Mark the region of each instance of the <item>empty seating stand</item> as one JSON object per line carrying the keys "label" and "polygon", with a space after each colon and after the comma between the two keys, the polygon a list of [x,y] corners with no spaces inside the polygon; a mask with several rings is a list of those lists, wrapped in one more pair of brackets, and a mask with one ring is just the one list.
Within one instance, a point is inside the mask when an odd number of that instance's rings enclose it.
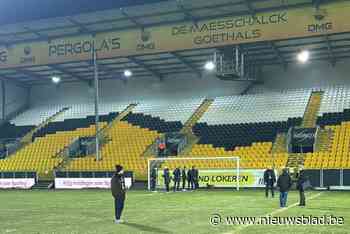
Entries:
{"label": "empty seating stand", "polygon": [[16,126],[16,125],[9,122],[7,122],[0,126],[0,139],[11,139],[20,138],[22,137],[36,126],[33,125],[23,126]]}
{"label": "empty seating stand", "polygon": [[[95,108],[94,103],[90,102],[92,103],[80,103],[70,104],[69,106],[70,108],[55,119],[55,121],[60,122],[69,119],[84,119],[88,117],[89,116],[94,116],[95,114]],[[131,103],[127,102],[123,102],[119,103],[120,102],[105,101],[107,102],[101,102],[99,105],[99,113],[101,116],[105,116],[111,114],[109,113],[117,112],[121,112]]]}
{"label": "empty seating stand", "polygon": [[214,125],[209,125],[206,123],[199,123],[194,126],[193,131],[199,138],[200,136],[199,144],[211,144],[215,147],[223,147],[227,150],[232,150],[238,146],[248,146],[255,142],[273,142],[278,132],[287,132],[290,127],[300,125],[302,121],[301,117],[298,118],[291,118],[286,121],[271,122],[263,123],[230,124]]}
{"label": "empty seating stand", "polygon": [[[53,134],[60,131],[71,131],[75,130],[79,128],[86,128],[90,126],[91,125],[95,124],[95,116],[87,116],[86,118],[66,119],[63,121],[55,121],[50,123],[46,126],[35,133],[33,137],[35,138],[38,137],[42,137],[46,135],[47,134]],[[112,112],[107,115],[103,115],[99,117],[100,122],[110,122],[119,114],[117,113]]]}
{"label": "empty seating stand", "polygon": [[[31,130],[58,112],[65,108],[67,108],[50,123],[44,128],[37,132],[33,137],[43,136],[46,134],[54,133],[58,131],[71,131],[80,128],[85,128],[95,123],[95,119],[94,115],[95,111],[94,107],[94,103],[59,104],[53,103],[51,104],[43,104],[34,106],[20,114],[8,122],[0,126],[0,139],[16,138],[20,138],[22,137]],[[100,107],[99,111],[100,117],[100,122],[109,122],[115,118],[117,114],[124,110],[129,104],[129,102],[122,102],[118,103],[109,101],[100,103]]]}
{"label": "empty seating stand", "polygon": [[180,121],[166,121],[159,118],[161,117],[153,117],[149,115],[145,115],[142,113],[129,113],[128,115],[123,118],[123,120],[135,125],[139,126],[143,128],[148,128],[148,129],[157,131],[161,133],[171,132],[175,132],[180,131],[183,125]]}
{"label": "empty seating stand", "polygon": [[238,146],[248,146],[255,142],[273,142],[278,132],[287,132],[290,127],[300,125],[312,90],[296,90],[294,91],[274,92],[259,94],[236,96],[218,97],[199,121],[193,128],[193,132],[200,138],[199,144],[211,144],[215,147],[223,147],[227,150],[232,150]]}
{"label": "empty seating stand", "polygon": [[204,98],[194,98],[196,99],[180,100],[178,102],[168,101],[151,101],[143,102],[139,104],[134,108],[133,112],[126,116],[123,120],[127,121],[131,124],[157,131],[161,133],[172,132],[176,132],[181,130],[183,126],[186,122],[194,113],[204,100]]}
{"label": "empty seating stand", "polygon": [[344,109],[343,112],[325,113],[323,113],[321,117],[320,115],[317,120],[317,125],[322,126],[322,127],[328,125],[338,125],[345,121],[350,121],[350,109]]}
{"label": "empty seating stand", "polygon": [[17,126],[36,126],[40,124],[61,110],[67,106],[61,105],[39,105],[41,106],[36,106],[32,107],[24,112],[20,114],[10,121],[11,123],[16,125]]}
{"label": "empty seating stand", "polygon": [[324,92],[320,108],[318,115],[317,124],[321,126],[332,125],[338,125],[342,122],[350,120],[350,87],[344,86],[335,86],[333,87],[320,88]]}

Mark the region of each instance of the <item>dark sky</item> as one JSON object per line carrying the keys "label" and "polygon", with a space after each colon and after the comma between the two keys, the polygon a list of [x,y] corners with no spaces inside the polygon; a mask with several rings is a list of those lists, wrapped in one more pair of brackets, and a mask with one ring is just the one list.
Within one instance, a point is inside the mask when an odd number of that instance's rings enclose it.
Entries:
{"label": "dark sky", "polygon": [[164,0],[0,0],[0,25],[15,23],[26,21],[42,19],[55,17],[66,16],[89,12],[129,6],[155,2],[166,1]]}

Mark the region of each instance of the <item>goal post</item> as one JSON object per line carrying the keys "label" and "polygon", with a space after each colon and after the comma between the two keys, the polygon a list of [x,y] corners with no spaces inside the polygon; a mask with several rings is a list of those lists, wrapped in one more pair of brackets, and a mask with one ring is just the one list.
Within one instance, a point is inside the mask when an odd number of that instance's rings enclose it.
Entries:
{"label": "goal post", "polygon": [[[240,188],[240,157],[231,156],[227,157],[166,157],[148,158],[147,168],[148,172],[148,190],[151,190],[151,182],[156,183],[156,186],[159,186],[160,177],[163,173],[163,168],[168,167],[170,171],[170,175],[172,176],[172,173],[175,168],[180,168],[181,171],[185,165],[188,170],[194,165],[199,171],[199,177],[204,178],[202,177],[208,178],[210,174],[214,172],[223,173],[227,176],[228,175],[235,180],[233,183],[229,183],[229,185],[225,185],[225,187],[231,186],[236,187],[237,192]],[[156,176],[156,179],[153,177]]]}

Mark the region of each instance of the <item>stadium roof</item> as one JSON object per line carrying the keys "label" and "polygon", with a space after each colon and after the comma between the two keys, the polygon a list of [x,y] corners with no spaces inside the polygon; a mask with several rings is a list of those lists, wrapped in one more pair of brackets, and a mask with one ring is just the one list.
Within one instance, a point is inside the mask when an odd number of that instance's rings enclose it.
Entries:
{"label": "stadium roof", "polygon": [[[317,8],[320,4],[338,1],[322,0],[218,0],[213,1],[193,0],[180,1],[170,0],[141,5],[114,8],[99,11],[32,21],[28,21],[0,26],[0,43],[4,45],[42,40],[47,40],[84,34],[92,34],[134,28],[146,28],[152,26],[189,21],[195,21],[227,16],[253,15],[257,13],[311,6]],[[290,63],[294,63],[296,55],[300,50],[306,47],[311,51],[313,60],[327,60],[334,65],[338,60],[350,58],[350,33],[343,33],[303,38],[297,38],[284,40],[242,44],[241,48],[253,59],[249,62],[259,65],[281,65],[285,67]],[[132,69],[135,79],[152,75],[161,79],[170,74],[183,73],[194,73],[200,76],[204,62],[213,57],[214,48],[171,52],[100,60],[99,74],[101,79],[123,79],[122,73],[124,69]],[[15,80],[27,85],[45,84],[49,82],[52,74],[60,75],[64,82],[88,81],[93,79],[93,68],[90,62],[71,62],[62,64],[6,69],[0,70],[0,76],[8,80]]]}

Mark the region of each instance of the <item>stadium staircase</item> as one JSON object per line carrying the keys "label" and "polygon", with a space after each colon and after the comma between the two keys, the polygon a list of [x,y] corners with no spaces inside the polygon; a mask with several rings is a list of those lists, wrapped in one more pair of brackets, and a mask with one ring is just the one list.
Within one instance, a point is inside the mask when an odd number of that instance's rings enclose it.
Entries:
{"label": "stadium staircase", "polygon": [[215,100],[211,99],[205,99],[202,103],[189,119],[187,121],[184,126],[181,130],[180,132],[182,133],[186,133],[190,132],[191,133],[193,127],[203,115],[208,109],[213,102]]}
{"label": "stadium staircase", "polygon": [[276,137],[275,141],[272,148],[272,153],[286,153],[287,151],[287,137],[286,133],[278,133]]}
{"label": "stadium staircase", "polygon": [[[183,127],[181,128],[180,133],[182,133],[186,134],[187,138],[187,144],[185,148],[183,150],[181,154],[185,154],[189,152],[191,150],[192,146],[196,144],[198,142],[199,138],[193,134],[192,129],[193,127],[208,109],[213,102],[215,100],[211,99],[205,99],[201,104],[191,116],[185,123]],[[143,157],[154,157],[155,140],[145,151],[143,154]],[[164,134],[161,134],[160,137],[164,137]]]}
{"label": "stadium staircase", "polygon": [[51,122],[55,120],[55,119],[70,108],[66,107],[64,108],[63,108],[59,111],[50,117],[40,124],[35,128],[29,132],[21,139],[21,143],[24,145],[26,145],[32,142],[33,137],[35,133],[46,126]]}
{"label": "stadium staircase", "polygon": [[192,129],[194,126],[209,108],[210,106],[214,101],[213,99],[205,99],[203,102],[185,124],[183,128],[182,128],[180,132],[186,134],[187,138],[187,144],[186,146],[181,153],[181,155],[185,155],[189,153],[194,145],[199,141],[199,139],[194,133],[193,135]]}
{"label": "stadium staircase", "polygon": [[109,123],[105,128],[101,130],[101,134],[104,135],[106,135],[111,128],[116,124],[119,122],[131,112],[137,105],[138,104],[131,104],[127,106],[121,113],[116,116],[114,120]]}
{"label": "stadium staircase", "polygon": [[[101,142],[108,143],[108,135],[112,128],[118,123],[126,116],[130,113],[137,104],[130,104],[119,114],[105,127],[102,129],[101,130],[100,135],[104,136],[102,137],[106,139],[107,139],[106,141],[103,141]],[[73,159],[71,157],[67,156],[66,152],[69,146],[68,146],[64,148],[56,155],[54,156],[57,158],[62,158],[62,160],[58,165],[56,169],[59,170],[57,171],[63,170],[71,163],[69,162]],[[104,144],[103,144],[99,146],[102,148]]]}
{"label": "stadium staircase", "polygon": [[32,189],[41,190],[45,190],[52,189],[54,185],[54,182],[51,180],[39,180],[32,188]]}
{"label": "stadium staircase", "polygon": [[317,115],[320,108],[323,92],[312,92],[311,96],[310,97],[309,102],[305,111],[302,122],[301,127],[306,128],[312,128],[316,127]]}
{"label": "stadium staircase", "polygon": [[294,170],[297,169],[300,165],[304,165],[304,162],[306,154],[298,153],[289,153],[288,157],[287,166],[289,168],[293,168]]}
{"label": "stadium staircase", "polygon": [[34,134],[41,130],[42,128],[46,127],[49,123],[53,121],[62,114],[70,108],[64,107],[66,108],[63,108],[59,111],[47,119],[31,130],[27,133],[20,139],[19,144],[18,144],[13,152],[11,152],[11,156],[12,155],[14,154],[28,145],[33,142],[33,138]]}
{"label": "stadium staircase", "polygon": [[[300,127],[305,128],[315,128],[316,126],[318,114],[321,104],[323,93],[324,92],[317,91],[313,92],[312,92],[307,106],[304,114],[302,122]],[[288,157],[287,165],[285,165],[289,168],[293,168],[295,172],[300,165],[304,165],[304,161],[306,156],[306,154],[299,153],[299,154],[290,153]]]}

